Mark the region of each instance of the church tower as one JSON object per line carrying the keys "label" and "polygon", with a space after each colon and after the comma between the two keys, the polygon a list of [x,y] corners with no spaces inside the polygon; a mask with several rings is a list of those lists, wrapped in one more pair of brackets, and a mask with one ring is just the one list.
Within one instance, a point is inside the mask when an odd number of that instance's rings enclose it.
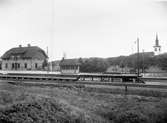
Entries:
{"label": "church tower", "polygon": [[159,55],[161,52],[161,46],[159,45],[159,41],[157,33],[156,36],[155,45],[153,46],[154,48],[154,53],[155,55]]}

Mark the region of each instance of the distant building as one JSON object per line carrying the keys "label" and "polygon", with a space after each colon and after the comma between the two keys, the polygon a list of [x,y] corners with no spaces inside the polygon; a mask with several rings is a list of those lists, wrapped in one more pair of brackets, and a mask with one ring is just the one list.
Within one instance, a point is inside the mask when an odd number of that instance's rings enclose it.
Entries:
{"label": "distant building", "polygon": [[114,66],[110,66],[106,71],[106,73],[131,73],[129,72],[133,69],[128,67],[124,66],[126,67],[121,67],[118,65],[112,65]]}
{"label": "distant building", "polygon": [[63,59],[61,60],[59,66],[60,64],[60,72],[63,74],[76,74],[80,72],[80,63],[78,59]]}
{"label": "distant building", "polygon": [[2,58],[2,70],[44,70],[47,64],[48,57],[44,51],[40,48],[36,46],[31,46],[29,43],[27,47],[23,47],[20,45],[17,47],[11,49],[6,52],[5,53],[1,58]]}
{"label": "distant building", "polygon": [[155,45],[153,46],[154,48],[154,53],[155,55],[159,55],[161,52],[161,46],[159,45],[159,41],[157,33],[156,36]]}
{"label": "distant building", "polygon": [[60,60],[56,60],[58,61],[53,61],[49,63],[49,70],[52,71],[60,71],[60,67],[59,63],[60,65]]}

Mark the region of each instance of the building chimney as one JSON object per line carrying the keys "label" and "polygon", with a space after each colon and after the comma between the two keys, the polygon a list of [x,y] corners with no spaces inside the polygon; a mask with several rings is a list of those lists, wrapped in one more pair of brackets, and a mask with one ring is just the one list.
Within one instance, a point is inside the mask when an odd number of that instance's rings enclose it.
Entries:
{"label": "building chimney", "polygon": [[31,47],[31,45],[29,44],[26,46]]}
{"label": "building chimney", "polygon": [[19,45],[20,49],[22,46],[23,45]]}

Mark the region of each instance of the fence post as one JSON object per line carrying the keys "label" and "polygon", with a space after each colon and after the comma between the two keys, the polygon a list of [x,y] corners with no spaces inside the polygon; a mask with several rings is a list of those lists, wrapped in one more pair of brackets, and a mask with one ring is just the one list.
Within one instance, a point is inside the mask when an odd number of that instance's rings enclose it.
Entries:
{"label": "fence post", "polygon": [[128,89],[126,83],[125,86],[125,96],[127,93]]}

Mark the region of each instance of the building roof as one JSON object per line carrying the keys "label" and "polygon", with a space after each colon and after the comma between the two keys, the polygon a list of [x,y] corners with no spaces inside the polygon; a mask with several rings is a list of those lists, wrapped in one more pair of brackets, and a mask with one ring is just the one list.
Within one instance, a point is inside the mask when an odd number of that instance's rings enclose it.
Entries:
{"label": "building roof", "polygon": [[59,65],[61,66],[66,65],[80,65],[80,63],[78,59],[62,59]]}
{"label": "building roof", "polygon": [[44,51],[40,48],[36,46],[30,46],[30,45],[26,47],[21,47],[21,46],[13,48],[12,48],[6,52],[4,54],[1,58],[4,59],[9,59],[13,57],[18,57],[24,59],[44,59],[48,58],[48,57]]}

